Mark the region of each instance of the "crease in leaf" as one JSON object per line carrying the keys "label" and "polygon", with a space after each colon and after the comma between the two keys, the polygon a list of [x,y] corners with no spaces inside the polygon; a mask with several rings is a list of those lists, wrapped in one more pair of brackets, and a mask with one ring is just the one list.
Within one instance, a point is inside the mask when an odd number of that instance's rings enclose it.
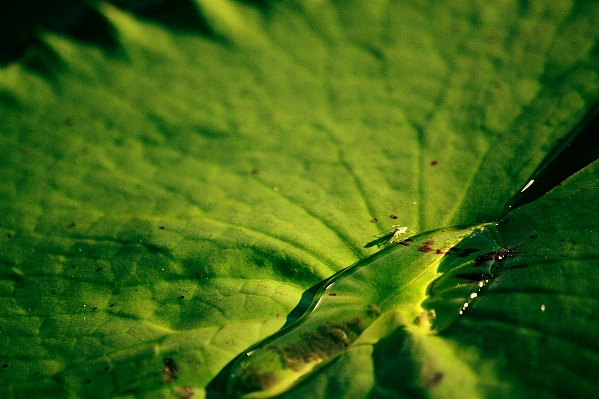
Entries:
{"label": "crease in leaf", "polygon": [[555,146],[546,156],[533,173],[523,188],[516,193],[507,203],[504,209],[504,213],[538,199],[571,176],[599,158],[599,146],[595,145],[597,131],[599,127],[599,103],[596,103],[586,114],[578,124],[563,138],[558,140]]}
{"label": "crease in leaf", "polygon": [[[488,281],[496,276],[497,264],[510,250],[503,247],[494,223],[442,229],[414,236],[388,246],[377,253],[337,273],[325,281],[304,315],[294,324],[247,350],[232,367],[226,392],[232,397],[256,398],[271,397],[282,393],[342,354],[364,345],[371,345],[389,334],[380,334],[381,325],[393,314],[401,319],[400,326],[411,340],[416,339],[411,335],[425,336],[437,334],[449,326],[481,292]],[[428,376],[430,386],[437,384],[434,376]]]}

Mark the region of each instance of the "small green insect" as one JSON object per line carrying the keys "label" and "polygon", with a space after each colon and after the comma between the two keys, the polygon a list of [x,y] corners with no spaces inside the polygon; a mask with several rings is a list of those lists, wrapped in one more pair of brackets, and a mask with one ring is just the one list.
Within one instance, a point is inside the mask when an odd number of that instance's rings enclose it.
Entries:
{"label": "small green insect", "polygon": [[400,236],[408,231],[408,227],[397,225],[393,225],[392,228],[393,230],[391,239],[389,240],[389,244],[392,244],[400,241]]}

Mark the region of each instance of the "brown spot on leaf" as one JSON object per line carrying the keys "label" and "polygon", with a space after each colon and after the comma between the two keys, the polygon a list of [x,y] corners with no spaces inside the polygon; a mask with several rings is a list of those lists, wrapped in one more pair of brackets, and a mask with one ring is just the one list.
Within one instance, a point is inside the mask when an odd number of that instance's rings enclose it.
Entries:
{"label": "brown spot on leaf", "polygon": [[368,312],[370,315],[377,316],[381,314],[381,309],[375,304],[371,304],[369,307]]}
{"label": "brown spot on leaf", "polygon": [[425,244],[425,245],[420,246],[418,249],[418,251],[425,253],[433,251],[434,249],[428,245]]}
{"label": "brown spot on leaf", "polygon": [[172,382],[176,380],[178,376],[174,375],[179,371],[179,366],[176,365],[172,359],[168,358],[164,361],[165,366],[163,370],[165,374],[167,377],[163,382],[163,384],[167,384]]}
{"label": "brown spot on leaf", "polygon": [[324,323],[319,326],[316,331],[308,331],[301,334],[299,341],[288,344],[282,347],[269,347],[269,349],[278,353],[285,367],[294,370],[298,370],[302,368],[304,364],[314,361],[323,360],[328,358],[348,347],[364,330],[363,317],[357,317],[346,322],[334,322]]}
{"label": "brown spot on leaf", "polygon": [[428,375],[423,376],[422,383],[423,388],[427,389],[431,389],[439,385],[442,381],[444,377],[444,374],[440,372],[435,372]]}
{"label": "brown spot on leaf", "polygon": [[248,393],[267,390],[273,385],[279,382],[279,378],[273,371],[262,372],[257,364],[251,364],[243,369],[235,381],[234,386],[235,391],[242,393]]}
{"label": "brown spot on leaf", "polygon": [[188,386],[182,386],[177,394],[178,398],[183,399],[189,399],[195,395],[195,394],[192,388]]}

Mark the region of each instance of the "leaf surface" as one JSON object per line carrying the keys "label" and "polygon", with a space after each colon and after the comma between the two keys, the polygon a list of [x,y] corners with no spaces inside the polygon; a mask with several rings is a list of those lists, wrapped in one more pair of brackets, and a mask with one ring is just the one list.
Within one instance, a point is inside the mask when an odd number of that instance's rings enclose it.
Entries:
{"label": "leaf surface", "polygon": [[549,2],[474,4],[450,1],[415,4],[404,2],[245,2],[217,0],[196,2],[197,30],[175,30],[154,21],[140,19],[106,4],[96,11],[105,33],[85,40],[42,32],[41,45],[20,62],[0,69],[0,298],[3,310],[0,315],[0,394],[4,397],[114,397],[206,395],[205,386],[242,350],[278,330],[307,288],[376,251],[364,245],[390,231],[392,225],[407,226],[411,234],[460,223],[492,221],[513,193],[520,188],[557,139],[573,127],[597,97],[597,6],[586,2]]}

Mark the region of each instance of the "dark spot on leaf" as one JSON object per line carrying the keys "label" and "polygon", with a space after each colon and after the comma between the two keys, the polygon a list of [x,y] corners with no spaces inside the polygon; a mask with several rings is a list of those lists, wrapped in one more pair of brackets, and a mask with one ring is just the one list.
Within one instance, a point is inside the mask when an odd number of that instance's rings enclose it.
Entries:
{"label": "dark spot on leaf", "polygon": [[431,375],[429,375],[425,377],[423,375],[422,386],[426,389],[431,389],[435,387],[441,383],[443,379],[444,375],[444,374],[440,372],[436,372]]}
{"label": "dark spot on leaf", "polygon": [[88,384],[91,383],[91,379],[90,381],[89,379],[85,381],[87,385]]}
{"label": "dark spot on leaf", "polygon": [[161,248],[151,244],[143,243],[143,245],[147,248],[149,252],[153,253],[157,252],[161,252],[162,250]]}
{"label": "dark spot on leaf", "polygon": [[381,309],[375,304],[371,304],[369,307],[368,312],[370,315],[377,316],[381,314]]}
{"label": "dark spot on leaf", "polygon": [[163,381],[163,384],[167,384],[172,382],[176,380],[178,378],[174,374],[178,372],[180,367],[176,365],[172,359],[168,358],[164,361],[165,366],[163,370],[164,372],[168,377],[167,379]]}
{"label": "dark spot on leaf", "polygon": [[177,396],[181,399],[189,399],[195,395],[195,394],[192,388],[188,386],[183,386],[180,388],[180,392],[177,393]]}
{"label": "dark spot on leaf", "polygon": [[538,236],[538,234],[536,234],[529,237],[532,239],[536,239]]}
{"label": "dark spot on leaf", "polygon": [[2,367],[3,368],[7,368],[10,366],[7,364],[2,364],[1,368]]}
{"label": "dark spot on leaf", "polygon": [[159,229],[164,230],[165,228],[165,226],[160,226]]}
{"label": "dark spot on leaf", "polygon": [[330,293],[327,295],[332,296],[337,296],[337,294],[335,293]]}
{"label": "dark spot on leaf", "polygon": [[280,313],[277,313],[276,316],[276,318],[279,318],[280,317]]}
{"label": "dark spot on leaf", "polygon": [[300,370],[307,363],[312,361],[325,360],[347,348],[364,330],[363,317],[357,317],[346,322],[334,322],[324,323],[319,326],[316,331],[303,332],[300,337],[299,341],[291,343],[281,347],[269,347],[269,349],[279,354],[286,368],[294,370]]}
{"label": "dark spot on leaf", "polygon": [[67,227],[67,229],[70,229],[76,226],[76,223],[75,222],[71,222]]}
{"label": "dark spot on leaf", "polygon": [[12,234],[11,233],[7,233],[7,236],[9,239],[12,238]]}
{"label": "dark spot on leaf", "polygon": [[260,173],[258,169],[255,168],[251,170],[251,174],[256,175],[258,175]]}
{"label": "dark spot on leaf", "polygon": [[72,127],[74,125],[74,121],[73,117],[68,117],[63,120],[64,125],[68,127]]}
{"label": "dark spot on leaf", "polygon": [[373,223],[377,223],[378,220],[375,218],[373,219],[371,219],[370,222]]}
{"label": "dark spot on leaf", "polygon": [[257,364],[252,364],[242,370],[235,381],[234,388],[237,392],[243,393],[247,393],[266,390],[279,381],[279,377],[272,371],[262,372]]}
{"label": "dark spot on leaf", "polygon": [[434,160],[430,162],[430,165],[433,166],[437,165],[438,162],[435,160]]}
{"label": "dark spot on leaf", "polygon": [[563,239],[562,238],[561,242],[565,242],[567,240]]}
{"label": "dark spot on leaf", "polygon": [[427,245],[423,245],[418,248],[418,251],[425,253],[433,251],[433,250],[434,249]]}
{"label": "dark spot on leaf", "polygon": [[103,269],[102,267],[95,269],[95,272],[97,272]]}
{"label": "dark spot on leaf", "polygon": [[98,309],[97,307],[93,307],[92,310],[94,311]]}
{"label": "dark spot on leaf", "polygon": [[103,369],[106,371],[110,370],[109,369],[109,367],[107,366]]}
{"label": "dark spot on leaf", "polygon": [[116,306],[114,304],[110,304],[109,307],[111,307]]}
{"label": "dark spot on leaf", "polygon": [[184,296],[180,296],[181,299],[184,299],[186,297]]}
{"label": "dark spot on leaf", "polygon": [[394,215],[390,215],[390,218],[394,219],[398,219],[398,216],[393,214]]}

